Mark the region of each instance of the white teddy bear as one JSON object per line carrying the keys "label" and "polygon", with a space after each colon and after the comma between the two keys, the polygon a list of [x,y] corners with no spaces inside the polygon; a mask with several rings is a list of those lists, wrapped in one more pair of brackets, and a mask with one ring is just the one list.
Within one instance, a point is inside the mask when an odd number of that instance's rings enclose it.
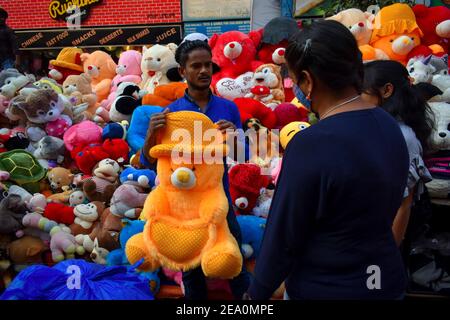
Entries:
{"label": "white teddy bear", "polygon": [[143,56],[141,64],[142,76],[141,89],[145,90],[151,95],[154,91],[155,87],[162,84],[166,84],[171,82],[170,76],[168,76],[168,72],[173,71],[177,73],[177,70],[179,66],[175,59],[175,53],[178,45],[171,43],[165,46],[159,45],[154,45],[150,48],[143,47]]}

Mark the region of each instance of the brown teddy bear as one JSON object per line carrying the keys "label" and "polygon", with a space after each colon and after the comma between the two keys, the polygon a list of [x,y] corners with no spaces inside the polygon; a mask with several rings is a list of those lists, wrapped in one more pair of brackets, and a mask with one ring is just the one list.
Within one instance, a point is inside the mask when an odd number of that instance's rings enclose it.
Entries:
{"label": "brown teddy bear", "polygon": [[72,184],[74,175],[71,172],[71,171],[65,168],[61,167],[55,167],[48,172],[47,176],[51,187],[53,191],[57,192],[66,191],[71,185]]}
{"label": "brown teddy bear", "polygon": [[87,103],[88,107],[87,111],[91,119],[95,115],[97,99],[97,95],[93,92],[91,84],[92,80],[90,76],[85,73],[78,75],[71,75],[67,77],[63,84],[63,93],[68,97],[75,97],[75,105],[78,105],[82,103]]}
{"label": "brown teddy bear", "polygon": [[14,266],[14,270],[18,272],[32,264],[40,264],[44,262],[42,258],[43,256],[42,254],[49,249],[47,245],[40,239],[35,237],[29,236],[25,236],[21,238],[10,243],[7,247],[8,254],[10,259]]}
{"label": "brown teddy bear", "polygon": [[120,167],[118,163],[114,160],[108,158],[101,161],[94,167],[93,172],[93,177],[82,181],[82,182],[77,186],[81,188],[90,202],[94,201],[98,201],[103,202],[108,206],[115,190],[118,186],[118,179],[120,171]]}

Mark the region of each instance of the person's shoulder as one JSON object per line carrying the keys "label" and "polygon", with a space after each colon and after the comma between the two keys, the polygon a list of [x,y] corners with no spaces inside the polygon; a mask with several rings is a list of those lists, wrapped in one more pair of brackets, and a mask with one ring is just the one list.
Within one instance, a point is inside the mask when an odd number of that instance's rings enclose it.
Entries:
{"label": "person's shoulder", "polygon": [[167,108],[172,112],[179,111],[183,110],[183,106],[186,102],[186,101],[185,97],[181,97],[170,104],[165,108]]}

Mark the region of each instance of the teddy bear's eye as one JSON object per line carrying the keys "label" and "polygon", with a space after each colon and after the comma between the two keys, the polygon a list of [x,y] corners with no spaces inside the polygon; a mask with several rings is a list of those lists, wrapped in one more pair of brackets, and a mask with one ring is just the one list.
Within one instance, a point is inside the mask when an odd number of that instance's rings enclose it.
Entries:
{"label": "teddy bear's eye", "polygon": [[392,44],[393,40],[393,39],[391,39],[390,41]]}
{"label": "teddy bear's eye", "polygon": [[51,103],[50,101],[50,106],[53,107],[57,106],[56,105],[56,103],[52,101]]}
{"label": "teddy bear's eye", "polygon": [[162,60],[159,58],[156,60],[159,62]]}
{"label": "teddy bear's eye", "polygon": [[350,29],[353,27],[351,26],[347,27]]}
{"label": "teddy bear's eye", "polygon": [[411,68],[409,72],[412,73],[413,73],[415,69],[413,68]]}
{"label": "teddy bear's eye", "polygon": [[38,110],[37,113],[39,115],[45,115],[45,112],[41,110]]}

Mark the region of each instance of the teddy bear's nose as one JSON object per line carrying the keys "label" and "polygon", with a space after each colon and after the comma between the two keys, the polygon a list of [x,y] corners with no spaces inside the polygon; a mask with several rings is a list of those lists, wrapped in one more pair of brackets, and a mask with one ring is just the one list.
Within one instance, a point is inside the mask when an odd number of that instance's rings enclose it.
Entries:
{"label": "teddy bear's nose", "polygon": [[92,260],[95,260],[97,258],[97,254],[93,252],[93,254],[92,252],[90,256]]}
{"label": "teddy bear's nose", "polygon": [[285,50],[281,49],[283,50],[279,50],[278,53],[280,56],[284,56],[285,54]]}
{"label": "teddy bear's nose", "polygon": [[444,138],[448,135],[444,132],[440,132],[439,135],[441,138]]}
{"label": "teddy bear's nose", "polygon": [[92,66],[88,66],[88,70],[92,70],[94,68]]}
{"label": "teddy bear's nose", "polygon": [[235,48],[235,44],[233,43],[232,43],[228,46],[230,46],[230,48],[234,49]]}
{"label": "teddy bear's nose", "polygon": [[180,167],[173,172],[171,176],[171,182],[176,188],[181,189],[190,189],[194,187],[196,182],[196,178],[193,171],[191,169],[183,167]]}
{"label": "teddy bear's nose", "polygon": [[246,197],[240,197],[235,200],[235,205],[240,209],[244,209],[248,207],[248,201]]}
{"label": "teddy bear's nose", "polygon": [[362,28],[363,26],[364,28],[364,23],[363,22],[359,22],[358,25],[358,26]]}
{"label": "teddy bear's nose", "polygon": [[177,179],[182,183],[187,183],[189,180],[190,176],[188,172],[183,170],[184,171],[179,171],[177,175]]}

